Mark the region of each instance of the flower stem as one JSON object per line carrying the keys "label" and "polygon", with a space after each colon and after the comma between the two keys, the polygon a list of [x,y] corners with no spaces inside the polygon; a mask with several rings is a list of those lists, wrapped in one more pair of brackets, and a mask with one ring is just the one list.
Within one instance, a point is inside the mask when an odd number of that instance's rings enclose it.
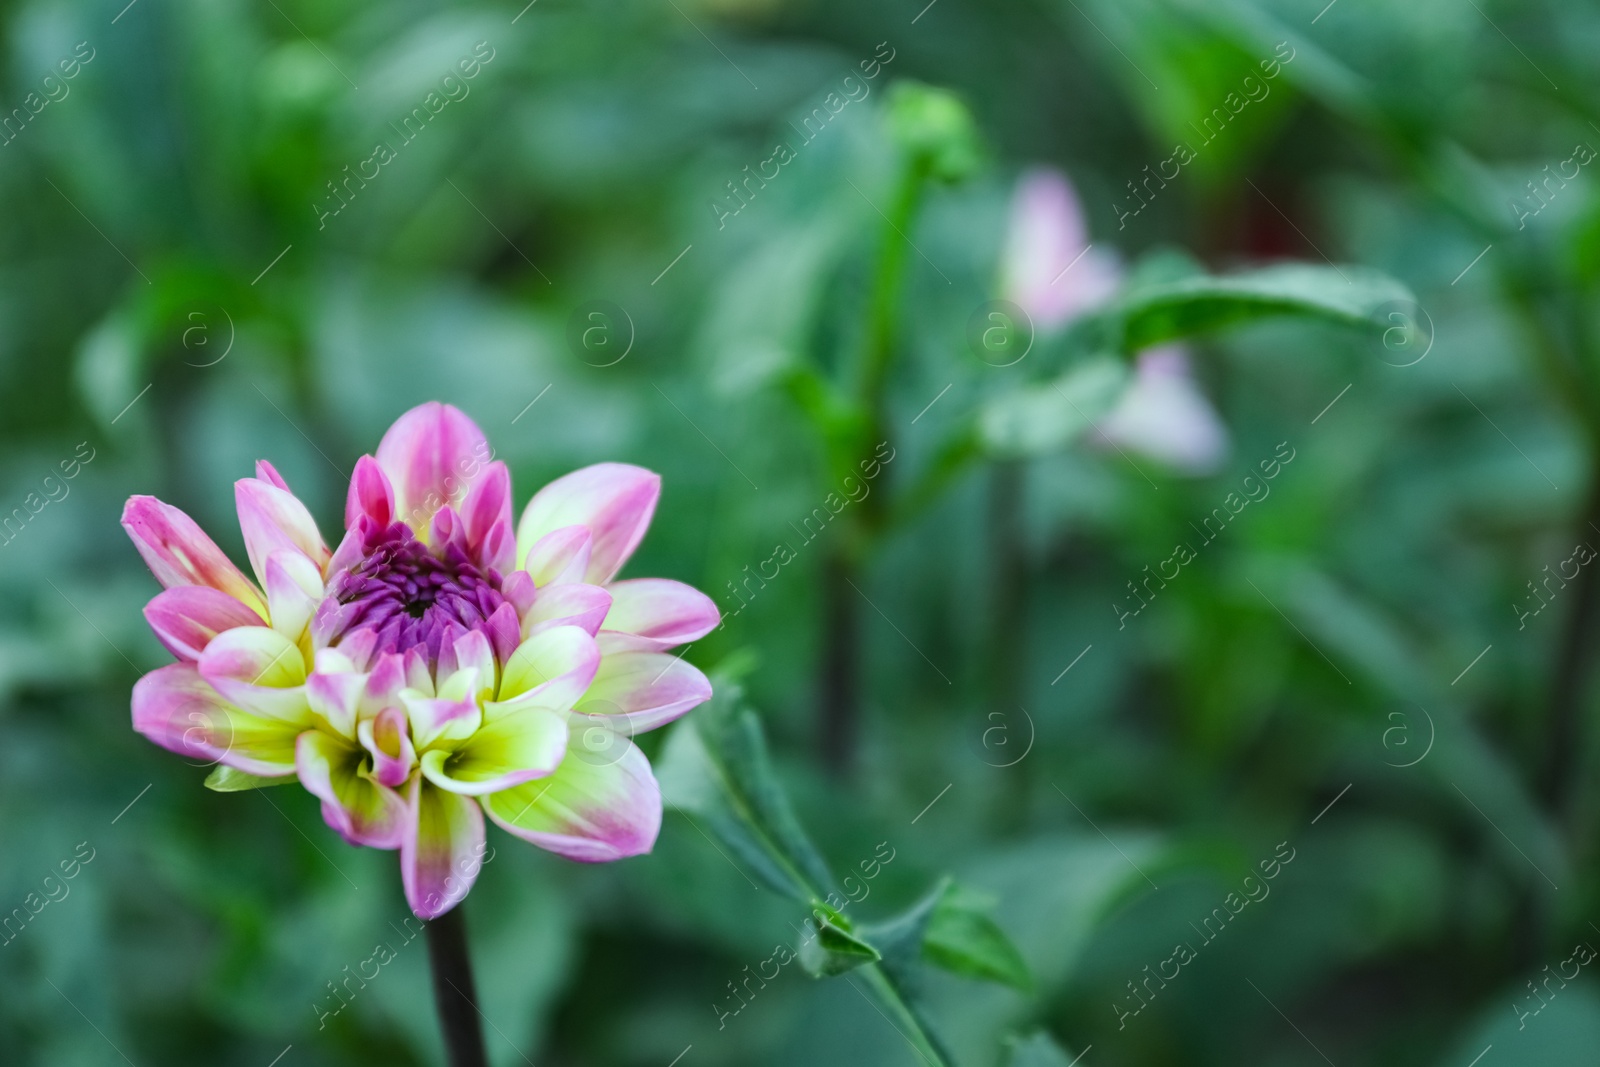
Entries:
{"label": "flower stem", "polygon": [[450,1067],[484,1067],[488,1065],[473,977],[462,909],[459,905],[426,924],[426,928],[436,1007]]}

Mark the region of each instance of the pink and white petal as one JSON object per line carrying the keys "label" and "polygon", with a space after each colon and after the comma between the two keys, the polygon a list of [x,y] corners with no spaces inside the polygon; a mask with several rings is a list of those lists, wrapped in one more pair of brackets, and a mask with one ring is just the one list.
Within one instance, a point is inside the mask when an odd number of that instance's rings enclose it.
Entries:
{"label": "pink and white petal", "polygon": [[[475,680],[470,688],[462,690],[463,693],[470,692],[481,698],[492,697],[497,674],[497,663],[488,638],[481,630],[472,630],[455,640],[451,647],[458,670],[472,670],[476,672]],[[450,687],[441,686],[441,693]],[[441,666],[439,673],[443,677],[444,672]]]}
{"label": "pink and white petal", "polygon": [[256,462],[256,477],[260,480],[265,481],[285,491],[290,491],[286,482],[273,465],[269,461],[262,459]]}
{"label": "pink and white petal", "polygon": [[369,455],[364,455],[357,461],[347,493],[345,524],[347,529],[354,529],[360,517],[366,516],[380,528],[386,527],[394,521],[395,511],[394,489],[376,459]]}
{"label": "pink and white petal", "polygon": [[435,746],[453,750],[478,730],[483,721],[483,713],[475,699],[452,699],[425,697],[413,689],[401,690],[400,698],[410,723],[413,742],[419,752]]}
{"label": "pink and white petal", "polygon": [[535,635],[520,645],[503,669],[498,695],[498,704],[487,710],[491,716],[525,707],[540,707],[561,711],[569,709],[589,686],[601,664],[600,652],[593,637],[577,626],[557,626]]}
{"label": "pink and white petal", "polygon": [[468,493],[460,509],[460,515],[465,525],[468,556],[481,566],[505,574],[515,567],[515,543],[511,504],[511,479],[506,464],[497,461],[487,465]]}
{"label": "pink and white petal", "polygon": [[321,570],[332,556],[305,505],[292,494],[267,482],[252,478],[235,482],[236,501],[240,524],[251,565],[258,579],[265,585],[267,558],[276,552],[285,549],[298,549]]}
{"label": "pink and white petal", "polygon": [[662,815],[661,793],[644,753],[624,737],[614,736],[615,743],[600,754],[585,749],[582,739],[587,731],[574,715],[569,726],[568,754],[552,776],[483,797],[483,807],[493,821],[511,833],[549,851],[581,862],[604,862],[650,852],[659,832]]}
{"label": "pink and white petal", "polygon": [[529,501],[518,527],[518,551],[530,550],[544,535],[576,523],[588,527],[594,539],[584,580],[603,585],[617,573],[643,537],[653,515],[660,492],[660,475],[640,467],[617,463],[602,463],[583,468],[546,485]]}
{"label": "pink and white petal", "polygon": [[296,770],[300,781],[307,790],[322,800],[322,811],[325,821],[349,843],[383,849],[399,848],[409,823],[407,805],[399,793],[360,774],[367,753],[359,746],[316,730],[308,730],[300,735],[296,747]]}
{"label": "pink and white petal", "polygon": [[640,640],[633,646],[645,650],[662,651],[696,640],[715,629],[721,622],[720,614],[711,598],[690,586],[670,579],[645,578],[611,583],[607,588],[613,598],[613,604],[602,625],[605,630],[633,635]]}
{"label": "pink and white petal", "polygon": [[259,590],[226,556],[189,516],[180,510],[149,496],[133,496],[125,505],[121,523],[153,574],[164,587],[202,586],[216,589],[233,597],[265,617],[266,603]]}
{"label": "pink and white petal", "polygon": [[164,590],[145,606],[144,615],[159,641],[178,658],[189,661],[198,660],[205,647],[217,634],[239,626],[262,626],[266,623],[256,612],[228,594],[206,586],[182,586]]}
{"label": "pink and white petal", "polygon": [[712,689],[708,679],[700,670],[682,659],[665,653],[640,651],[625,651],[605,653],[593,682],[575,709],[586,714],[601,714],[626,720],[625,732],[634,735],[660,727],[678,718],[711,697]]}
{"label": "pink and white petal", "polygon": [[324,571],[330,578],[358,564],[366,555],[369,547],[384,530],[368,516],[363,514],[358,516],[353,524],[349,527],[325,566]]}
{"label": "pink and white petal", "polygon": [[304,656],[298,646],[270,627],[237,627],[220,634],[210,642],[198,661],[198,672],[229,701],[248,712],[306,727],[312,723],[312,717],[305,690],[306,673]]}
{"label": "pink and white petal", "polygon": [[372,664],[361,708],[361,717],[368,718],[375,716],[380,710],[400,707],[399,693],[407,684],[403,657],[397,653],[388,652],[378,655]]}
{"label": "pink and white petal", "polygon": [[294,773],[296,739],[302,728],[282,721],[251,715],[228,703],[198,672],[192,664],[178,663],[154,670],[135,683],[132,695],[132,727],[158,745],[176,753],[207,764],[221,763],[258,776],[279,777]]}
{"label": "pink and white petal", "polygon": [[406,679],[406,687],[429,698],[437,695],[434,682],[434,677],[425,652],[419,647],[414,647],[405,651],[403,661]]}
{"label": "pink and white petal", "polygon": [[491,455],[486,438],[474,422],[455,407],[431,401],[406,412],[387,430],[376,451],[376,461],[394,489],[395,520],[406,522],[420,535],[427,530],[435,512],[441,507],[461,501]]}
{"label": "pink and white petal", "polygon": [[407,829],[400,846],[402,878],[408,903],[418,917],[428,921],[445,913],[462,900],[470,890],[484,861],[485,831],[482,811],[474,799],[436,787],[422,776],[414,777],[409,788]]}
{"label": "pink and white petal", "polygon": [[538,587],[584,581],[589,565],[594,537],[588,526],[572,525],[553,530],[541,536],[525,548],[519,531],[518,554],[526,572]]}
{"label": "pink and white petal", "polygon": [[338,650],[349,658],[352,665],[351,669],[363,671],[368,670],[371,664],[376,646],[377,636],[375,630],[363,627],[348,631],[340,639]]}
{"label": "pink and white petal", "polygon": [[424,754],[420,762],[422,773],[441,788],[466,795],[483,795],[514,787],[528,781],[549,776],[561,763],[567,748],[567,724],[564,714],[537,708],[531,708],[487,723],[454,753],[434,749]]}
{"label": "pink and white petal", "polygon": [[400,785],[406,780],[415,764],[416,755],[409,736],[405,714],[399,707],[390,707],[380,711],[375,717],[361,720],[356,728],[359,743],[371,754],[373,761],[372,779],[380,784],[392,787]]}
{"label": "pink and white petal", "polygon": [[519,617],[532,607],[537,594],[537,587],[531,576],[524,570],[515,570],[505,576],[501,584],[501,592],[507,602],[513,606]]}
{"label": "pink and white petal", "polygon": [[523,640],[522,624],[512,603],[507,602],[499,605],[484,624],[484,631],[487,635],[497,663],[507,663]]}
{"label": "pink and white petal", "polygon": [[347,740],[355,739],[361,701],[366,692],[367,675],[351,670],[324,669],[323,654],[332,650],[322,650],[318,655],[318,667],[308,678],[305,687],[307,701],[325,729]]}
{"label": "pink and white petal", "polygon": [[448,546],[453,546],[466,554],[467,548],[465,524],[452,506],[446,505],[433,513],[424,541],[437,555],[443,555],[443,550]]}
{"label": "pink and white petal", "polygon": [[522,631],[525,639],[556,626],[569,625],[579,627],[591,635],[596,634],[612,608],[613,598],[608,590],[598,586],[576,582],[565,584],[547,586],[539,590],[533,604],[522,620]]}
{"label": "pink and white petal", "polygon": [[296,549],[280,549],[267,557],[265,581],[271,627],[297,644],[325,597],[325,589],[320,569],[311,559]]}

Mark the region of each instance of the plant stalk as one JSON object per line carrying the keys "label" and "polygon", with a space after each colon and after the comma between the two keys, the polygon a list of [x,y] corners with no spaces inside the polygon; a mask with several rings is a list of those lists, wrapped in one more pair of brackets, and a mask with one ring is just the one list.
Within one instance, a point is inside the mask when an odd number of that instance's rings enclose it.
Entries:
{"label": "plant stalk", "polygon": [[[819,748],[825,768],[836,777],[847,777],[854,765],[859,744],[861,708],[859,582],[861,567],[886,524],[887,476],[845,521],[845,544],[835,549],[825,564],[821,676],[817,717]],[[909,161],[902,169],[884,226],[871,296],[856,404],[863,421],[840,446],[829,447],[834,478],[859,477],[858,462],[870,458],[877,445],[890,437],[886,387],[898,344],[899,308],[909,247],[908,232],[919,205],[926,178],[922,165]]]}
{"label": "plant stalk", "polygon": [[[1541,778],[1541,791],[1552,813],[1560,820],[1567,816],[1573,800],[1575,774],[1581,745],[1582,711],[1593,672],[1594,650],[1600,638],[1600,563],[1582,567],[1572,583],[1575,587],[1561,637],[1549,697],[1549,742]],[[1587,541],[1590,534],[1600,532],[1600,457],[1597,461],[1578,538]]]}
{"label": "plant stalk", "polygon": [[458,906],[429,922],[426,926],[435,1002],[450,1067],[488,1067],[488,1063],[470,958],[462,907]]}

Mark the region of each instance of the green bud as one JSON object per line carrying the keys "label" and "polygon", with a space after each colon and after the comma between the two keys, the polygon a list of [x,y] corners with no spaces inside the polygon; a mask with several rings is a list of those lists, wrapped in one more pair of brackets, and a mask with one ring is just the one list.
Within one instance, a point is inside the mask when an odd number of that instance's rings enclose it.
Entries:
{"label": "green bud", "polygon": [[981,141],[971,113],[954,92],[903,79],[891,87],[888,102],[888,123],[891,136],[916,164],[925,168],[932,178],[949,182],[961,181],[978,169],[983,155]]}

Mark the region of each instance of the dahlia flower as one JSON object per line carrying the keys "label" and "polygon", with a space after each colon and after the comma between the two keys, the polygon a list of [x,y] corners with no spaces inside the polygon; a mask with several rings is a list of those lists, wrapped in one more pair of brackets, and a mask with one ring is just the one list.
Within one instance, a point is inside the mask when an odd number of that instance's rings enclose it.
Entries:
{"label": "dahlia flower", "polygon": [[403,889],[414,913],[429,920],[453,908],[469,891],[485,854],[485,815],[511,834],[570,859],[598,863],[650,851],[663,813],[658,785],[631,736],[673,721],[712,695],[707,677],[666,650],[705,635],[720,622],[712,600],[685,584],[665,579],[613,580],[646,532],[659,496],[660,476],[639,467],[606,462],[570,473],[536,492],[513,527],[510,476],[472,420],[454,407],[430,402],[404,414],[354,469],[345,507],[345,535],[331,551],[306,508],[267,461],[236,485],[236,503],[253,582],[183,512],[148,495],[130,498],[121,521],[164,590],[144,610],[155,635],[179,661],[146,674],[132,690],[133,728],[164,748],[219,764],[206,784],[228,791],[297,780],[320,800],[324,821],[351,844],[399,850]]}
{"label": "dahlia flower", "polygon": [[[1008,231],[1001,263],[1001,291],[1027,314],[1041,334],[1053,333],[1110,299],[1123,284],[1122,270],[1116,258],[1089,243],[1087,224],[1079,199],[1066,176],[1052,169],[1037,169],[1022,175],[1012,201]],[[1133,380],[1113,410],[1098,424],[1093,443],[1126,447],[1188,474],[1207,474],[1220,467],[1229,449],[1227,430],[1194,379],[1184,347],[1167,344],[1138,354]]]}

